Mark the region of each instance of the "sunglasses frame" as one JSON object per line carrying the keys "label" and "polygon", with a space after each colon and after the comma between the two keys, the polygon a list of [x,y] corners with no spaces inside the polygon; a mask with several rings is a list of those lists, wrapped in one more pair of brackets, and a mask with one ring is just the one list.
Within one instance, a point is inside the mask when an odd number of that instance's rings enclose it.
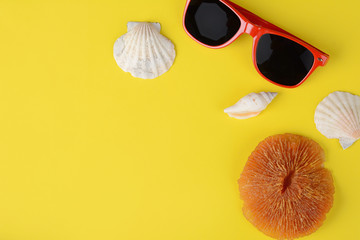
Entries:
{"label": "sunglasses frame", "polygon": [[[289,88],[294,88],[299,86],[305,82],[305,81],[318,66],[324,66],[327,62],[330,56],[306,42],[282,29],[267,21],[263,19],[243,8],[234,3],[227,0],[218,0],[230,9],[237,15],[241,22],[240,28],[234,36],[222,45],[212,46],[205,44],[198,40],[189,33],[185,25],[185,18],[189,5],[192,0],[187,0],[183,16],[183,27],[187,34],[194,40],[200,44],[206,47],[214,49],[222,48],[227,46],[233,42],[241,35],[244,33],[246,33],[253,37],[253,42],[252,57],[254,66],[257,71],[263,78],[272,83],[278,86]],[[269,79],[262,74],[258,68],[256,61],[256,51],[259,40],[264,34],[272,34],[284,37],[293,41],[305,47],[312,53],[314,57],[314,61],[312,66],[310,70],[304,78],[298,84],[291,86],[283,85],[275,82]]]}

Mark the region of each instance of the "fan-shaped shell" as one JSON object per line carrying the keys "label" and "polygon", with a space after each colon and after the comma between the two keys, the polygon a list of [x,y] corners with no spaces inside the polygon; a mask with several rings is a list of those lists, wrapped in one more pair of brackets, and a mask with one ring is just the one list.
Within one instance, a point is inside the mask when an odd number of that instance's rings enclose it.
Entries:
{"label": "fan-shaped shell", "polygon": [[270,102],[274,99],[277,94],[278,93],[272,92],[262,92],[258,93],[251,93],[242,98],[234,105],[225,109],[224,112],[226,113],[231,117],[233,117],[239,119],[244,119],[256,116],[267,107]]}
{"label": "fan-shaped shell", "polygon": [[175,51],[173,43],[167,38],[160,34],[160,23],[140,22],[128,22],[128,32],[117,39],[114,45],[114,57],[119,67],[126,72],[130,72],[132,76],[145,79],[151,79],[159,76],[169,70],[173,63],[175,58]]}
{"label": "fan-shaped shell", "polygon": [[316,127],[322,134],[328,138],[334,138],[339,139],[341,146],[345,149],[352,145],[356,140],[360,138],[360,96],[354,95],[350,93],[346,92],[337,91],[332,93],[331,93],[320,102],[316,109],[314,118]]}

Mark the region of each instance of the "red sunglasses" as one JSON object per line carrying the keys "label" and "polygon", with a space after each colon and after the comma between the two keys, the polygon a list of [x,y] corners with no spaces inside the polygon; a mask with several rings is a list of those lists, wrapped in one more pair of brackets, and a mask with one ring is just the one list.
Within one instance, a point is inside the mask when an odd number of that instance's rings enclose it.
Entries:
{"label": "red sunglasses", "polygon": [[262,19],[254,14],[235,4],[227,0],[187,0],[183,18],[183,26],[188,35],[200,44],[210,48],[221,48],[227,46],[239,37],[241,34],[246,33],[253,37],[253,62],[258,73],[270,82],[282,87],[293,88],[301,85],[318,66],[324,66],[330,56],[316,48],[282,29]]}

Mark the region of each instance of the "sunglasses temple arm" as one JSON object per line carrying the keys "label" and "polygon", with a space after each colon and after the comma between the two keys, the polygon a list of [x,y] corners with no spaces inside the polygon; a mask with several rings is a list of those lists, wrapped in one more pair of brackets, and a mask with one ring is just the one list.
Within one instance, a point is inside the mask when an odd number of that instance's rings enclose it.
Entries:
{"label": "sunglasses temple arm", "polygon": [[[237,10],[252,23],[255,25],[257,25],[275,30],[276,31],[289,35],[299,40],[304,42],[304,41],[295,36],[290,33],[263,19],[251,12],[247,10],[232,2],[226,0],[222,0],[225,2],[230,5]],[[327,58],[328,60],[329,55],[325,53],[313,46],[307,43],[305,43],[322,53],[322,58],[326,61],[323,61],[324,66],[325,65]]]}
{"label": "sunglasses temple arm", "polygon": [[263,19],[251,12],[247,10],[232,2],[224,0],[226,2],[230,5],[234,7],[236,9],[251,22],[254,24],[269,28],[292,36],[297,38],[297,37],[275,25]]}

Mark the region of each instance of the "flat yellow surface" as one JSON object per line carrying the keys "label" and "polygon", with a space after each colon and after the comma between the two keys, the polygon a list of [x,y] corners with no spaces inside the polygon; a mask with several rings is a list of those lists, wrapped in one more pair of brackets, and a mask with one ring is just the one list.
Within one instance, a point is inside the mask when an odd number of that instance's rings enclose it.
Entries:
{"label": "flat yellow surface", "polygon": [[[338,90],[347,91],[360,95],[359,0],[304,0],[300,1],[278,0],[271,1],[257,0],[235,2],[330,54],[331,58],[326,66],[318,68],[300,88],[288,89],[275,86],[259,76],[251,62],[252,38],[246,34],[224,49],[212,50],[199,45],[186,35],[182,27],[182,16],[185,0],[158,0],[50,1],[0,0],[0,240],[247,240],[270,239],[250,224],[244,217],[236,183],[248,157],[259,142],[269,135],[288,132],[304,135],[317,141],[325,150],[327,159],[325,165],[332,172],[336,189],[334,205],[322,227],[315,233],[303,239],[350,240],[360,239],[360,173],[360,141],[343,151],[337,140],[324,137],[315,127],[313,119],[316,106],[329,93]],[[145,21],[160,22],[163,34],[174,42],[177,54],[174,64],[168,72],[153,80],[137,79],[119,69],[113,57],[113,44],[126,30],[127,21]],[[255,118],[240,121],[229,117],[222,111],[249,92],[272,91],[280,93],[264,112]]]}

